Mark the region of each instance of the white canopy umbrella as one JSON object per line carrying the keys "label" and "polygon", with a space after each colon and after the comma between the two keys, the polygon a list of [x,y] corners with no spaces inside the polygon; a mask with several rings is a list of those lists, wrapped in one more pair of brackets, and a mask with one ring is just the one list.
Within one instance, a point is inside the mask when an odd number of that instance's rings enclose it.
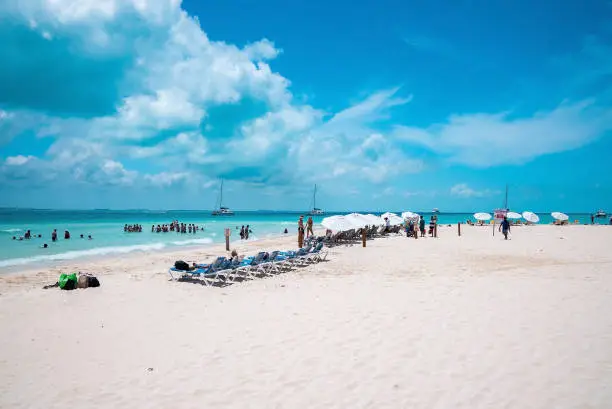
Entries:
{"label": "white canopy umbrella", "polygon": [[356,228],[352,221],[344,216],[335,215],[337,216],[330,216],[325,218],[321,221],[321,225],[330,230],[335,231],[347,231]]}
{"label": "white canopy umbrella", "polygon": [[475,213],[474,216],[475,219],[481,221],[487,221],[491,219],[492,218],[491,214],[482,212],[478,212],[480,213]]}
{"label": "white canopy umbrella", "polygon": [[379,217],[375,215],[371,214],[368,214],[364,216],[367,217],[369,221],[369,224],[375,226],[379,226],[384,224],[382,219]]}
{"label": "white canopy umbrella", "polygon": [[415,219],[420,217],[420,215],[410,211],[405,211],[407,212],[403,212],[401,216],[402,216],[403,219]]}
{"label": "white canopy umbrella", "polygon": [[526,211],[522,213],[523,218],[529,222],[534,223],[538,223],[539,221],[539,216],[534,213],[530,211]]}
{"label": "white canopy umbrella", "polygon": [[522,218],[522,215],[516,212],[508,212],[506,216],[509,219],[518,219]]}
{"label": "white canopy umbrella", "polygon": [[394,213],[387,212],[380,216],[384,224],[384,219],[386,218],[388,219],[390,224],[393,225],[398,225],[403,223],[404,221],[401,217]]}
{"label": "white canopy umbrella", "polygon": [[359,228],[364,227],[367,225],[371,224],[369,218],[364,215],[357,213],[351,213],[351,214],[344,216],[354,225]]}
{"label": "white canopy umbrella", "polygon": [[569,220],[569,216],[561,212],[552,212],[551,215],[553,218],[559,221],[565,221]]}

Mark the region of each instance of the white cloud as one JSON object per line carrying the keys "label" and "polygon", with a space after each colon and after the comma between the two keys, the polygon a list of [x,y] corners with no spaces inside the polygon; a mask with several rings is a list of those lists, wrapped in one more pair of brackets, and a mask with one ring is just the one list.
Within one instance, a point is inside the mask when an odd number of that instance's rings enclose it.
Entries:
{"label": "white cloud", "polygon": [[190,176],[189,173],[183,172],[161,172],[161,173],[149,175],[145,175],[145,179],[153,184],[153,185],[158,186],[166,187],[174,184],[188,180]]}
{"label": "white cloud", "polygon": [[450,190],[451,195],[463,198],[480,197],[485,197],[500,193],[498,191],[488,189],[480,190],[476,190],[470,187],[466,183],[461,183],[453,186]]}
{"label": "white cloud", "polygon": [[401,126],[397,127],[393,133],[396,138],[419,145],[446,156],[453,162],[478,167],[486,167],[507,164],[520,164],[545,154],[561,152],[581,147],[593,141],[612,128],[612,110],[598,108],[587,101],[575,104],[564,104],[552,111],[539,113],[527,118],[512,118],[509,113],[452,115],[447,123],[434,125],[425,129]]}
{"label": "white cloud", "polygon": [[5,164],[11,166],[20,166],[25,164],[34,158],[33,156],[29,156],[17,155],[18,156],[7,157],[5,160]]}
{"label": "white cloud", "polygon": [[273,42],[272,42],[267,39],[264,39],[248,45],[244,47],[244,51],[251,60],[268,60],[276,58],[281,51],[281,50],[276,48]]}

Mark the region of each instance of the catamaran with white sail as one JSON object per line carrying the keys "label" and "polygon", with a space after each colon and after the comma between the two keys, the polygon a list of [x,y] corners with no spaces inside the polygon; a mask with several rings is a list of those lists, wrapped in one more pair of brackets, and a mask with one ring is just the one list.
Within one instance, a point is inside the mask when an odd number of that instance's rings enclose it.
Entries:
{"label": "catamaran with white sail", "polygon": [[212,216],[233,216],[234,212],[230,209],[228,207],[224,207],[223,204],[223,180],[221,180],[220,193],[219,195],[218,206],[216,206],[212,213]]}
{"label": "catamaran with white sail", "polygon": [[309,214],[312,215],[323,215],[324,213],[324,211],[323,210],[316,207],[316,196],[317,188],[316,183],[314,187],[313,198],[313,207]]}

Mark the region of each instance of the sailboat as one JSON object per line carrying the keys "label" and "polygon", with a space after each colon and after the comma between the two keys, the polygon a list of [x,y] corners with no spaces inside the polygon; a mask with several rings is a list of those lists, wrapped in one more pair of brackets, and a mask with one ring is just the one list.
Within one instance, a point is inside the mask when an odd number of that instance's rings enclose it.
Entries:
{"label": "sailboat", "polygon": [[212,216],[233,216],[234,212],[227,207],[222,206],[223,196],[223,180],[221,180],[220,192],[219,199],[219,206],[212,212]]}
{"label": "sailboat", "polygon": [[504,207],[500,209],[499,208],[494,210],[494,218],[497,219],[502,219],[506,216],[509,211],[508,204],[508,185],[506,184],[505,194],[505,198]]}
{"label": "sailboat", "polygon": [[323,210],[316,207],[316,196],[317,188],[316,183],[314,187],[313,198],[313,208],[310,212],[309,214],[312,215],[323,215],[324,213],[324,211]]}

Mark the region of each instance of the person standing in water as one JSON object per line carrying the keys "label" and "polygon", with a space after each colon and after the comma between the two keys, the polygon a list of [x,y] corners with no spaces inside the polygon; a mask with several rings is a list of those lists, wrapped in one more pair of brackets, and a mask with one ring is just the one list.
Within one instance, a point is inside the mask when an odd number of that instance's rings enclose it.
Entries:
{"label": "person standing in water", "polygon": [[53,242],[57,241],[57,231],[55,228],[52,233],[51,238]]}
{"label": "person standing in water", "polygon": [[501,230],[503,234],[506,241],[508,238],[508,234],[510,231],[510,224],[507,219],[507,217],[504,217],[504,218],[500,225],[499,230],[500,232]]}
{"label": "person standing in water", "polygon": [[309,216],[307,220],[306,227],[307,225],[306,234],[306,238],[311,237],[309,236],[314,236],[313,227],[313,220],[311,216]]}

